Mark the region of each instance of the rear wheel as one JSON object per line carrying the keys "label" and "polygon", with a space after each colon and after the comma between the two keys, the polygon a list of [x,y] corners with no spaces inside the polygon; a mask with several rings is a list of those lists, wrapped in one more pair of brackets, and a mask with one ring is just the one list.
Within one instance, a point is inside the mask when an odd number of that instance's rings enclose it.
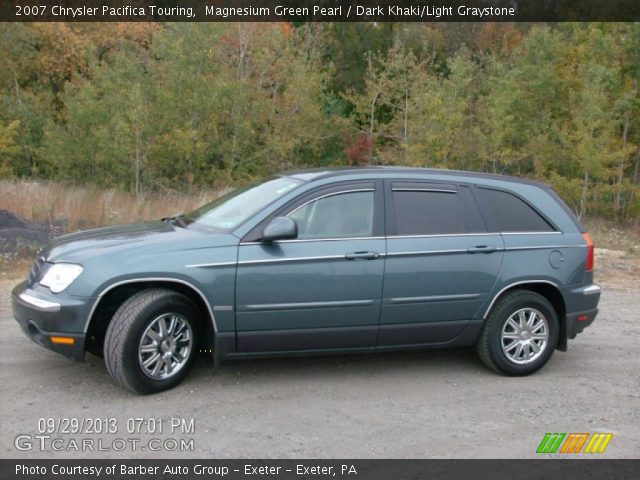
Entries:
{"label": "rear wheel", "polygon": [[528,375],[540,369],[551,357],[557,345],[559,332],[558,319],[554,308],[546,298],[534,292],[526,290],[514,290],[498,300],[489,315],[476,344],[476,348],[482,361],[490,368],[498,372],[514,376]]}
{"label": "rear wheel", "polygon": [[172,388],[183,380],[192,366],[196,351],[196,341],[199,337],[198,311],[190,300],[182,294],[166,289],[149,289],[140,292],[127,299],[116,312],[107,330],[104,345],[104,356],[107,369],[112,377],[123,386],[139,393],[154,393]]}

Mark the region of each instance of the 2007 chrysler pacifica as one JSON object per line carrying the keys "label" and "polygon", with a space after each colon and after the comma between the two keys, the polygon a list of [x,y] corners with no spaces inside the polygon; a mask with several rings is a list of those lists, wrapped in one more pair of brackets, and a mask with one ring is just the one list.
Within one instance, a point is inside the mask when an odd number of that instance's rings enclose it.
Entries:
{"label": "2007 chrysler pacifica", "polygon": [[375,168],[287,172],[225,196],[190,213],[153,222],[93,230],[60,237],[40,253],[27,279],[13,290],[13,313],[26,335],[42,346],[81,360],[86,351],[103,355],[109,372],[121,385],[144,394],[175,387],[187,374],[197,352],[212,349],[216,366],[221,359],[336,352],[365,352],[417,348],[474,345],[486,366],[508,375],[527,375],[542,367],[556,349],[566,350],[567,340],[581,332],[595,318],[601,289],[592,283],[594,251],[592,241],[563,202],[545,184],[502,176],[452,171],[379,167]]}

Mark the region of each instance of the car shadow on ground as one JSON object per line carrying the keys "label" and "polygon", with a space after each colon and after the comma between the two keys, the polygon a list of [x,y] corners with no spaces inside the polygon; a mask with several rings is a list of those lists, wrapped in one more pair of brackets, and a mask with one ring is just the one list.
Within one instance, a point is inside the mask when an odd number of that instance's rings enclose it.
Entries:
{"label": "car shadow on ground", "polygon": [[[485,373],[492,374],[481,363],[473,348],[420,350],[358,354],[345,354],[228,360],[223,362],[214,373],[212,354],[200,353],[193,368],[183,385],[197,388],[219,384],[237,383],[240,378],[244,381],[259,381],[263,384],[272,380],[280,384],[284,381],[294,383],[312,378],[327,384],[332,381],[346,381],[357,377],[386,378],[398,375],[416,374],[424,377],[435,376]],[[86,354],[86,368],[96,379],[96,384],[103,383],[95,377],[96,369],[108,375],[102,359],[89,354]],[[91,382],[87,377],[85,383]]]}
{"label": "car shadow on ground", "polygon": [[[278,378],[285,376],[295,379],[297,377],[306,378],[310,375],[317,377],[336,377],[356,375],[385,375],[416,370],[426,375],[455,370],[471,372],[485,369],[472,348],[456,348],[454,349],[442,349],[356,354],[346,354],[282,357],[278,358],[258,358],[226,361],[221,364],[216,374],[222,376],[241,376],[248,377],[255,376],[263,379],[271,377]],[[201,354],[190,376],[199,379],[212,375],[213,363],[210,355]]]}

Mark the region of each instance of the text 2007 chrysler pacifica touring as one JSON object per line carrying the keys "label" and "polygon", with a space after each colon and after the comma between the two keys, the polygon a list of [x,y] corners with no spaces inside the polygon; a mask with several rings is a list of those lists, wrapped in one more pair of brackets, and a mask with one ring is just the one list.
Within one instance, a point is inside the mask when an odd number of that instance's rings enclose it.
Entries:
{"label": "text 2007 chrysler pacifica touring", "polygon": [[147,223],[99,229],[62,236],[41,252],[27,279],[13,290],[13,314],[27,335],[41,345],[80,360],[86,351],[103,355],[109,372],[120,385],[145,394],[174,387],[186,376],[198,350],[213,349],[216,366],[221,359],[300,354],[385,351],[399,349],[475,345],[481,359],[491,369],[509,375],[527,375],[545,365],[555,349],[566,350],[566,344],[594,320],[601,289],[592,283],[594,254],[592,241],[565,205],[545,184],[501,176],[440,170],[393,168],[287,172],[223,197],[188,214]]}

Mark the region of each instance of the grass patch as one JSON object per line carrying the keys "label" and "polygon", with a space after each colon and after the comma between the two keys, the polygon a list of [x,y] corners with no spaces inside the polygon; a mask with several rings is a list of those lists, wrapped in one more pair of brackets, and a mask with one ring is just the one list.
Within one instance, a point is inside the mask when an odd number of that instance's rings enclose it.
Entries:
{"label": "grass patch", "polygon": [[600,218],[591,218],[583,220],[583,224],[592,237],[596,248],[601,248],[620,251],[636,256],[640,256],[640,222],[636,222],[632,224],[624,224]]}
{"label": "grass patch", "polygon": [[199,191],[188,193],[164,192],[144,193],[138,196],[134,194],[110,189],[105,190],[94,187],[83,187],[43,181],[18,181],[0,180],[0,204],[2,208],[29,220],[52,225],[60,225],[62,233],[85,229],[157,219],[183,212],[187,212],[220,196],[220,191]]}

